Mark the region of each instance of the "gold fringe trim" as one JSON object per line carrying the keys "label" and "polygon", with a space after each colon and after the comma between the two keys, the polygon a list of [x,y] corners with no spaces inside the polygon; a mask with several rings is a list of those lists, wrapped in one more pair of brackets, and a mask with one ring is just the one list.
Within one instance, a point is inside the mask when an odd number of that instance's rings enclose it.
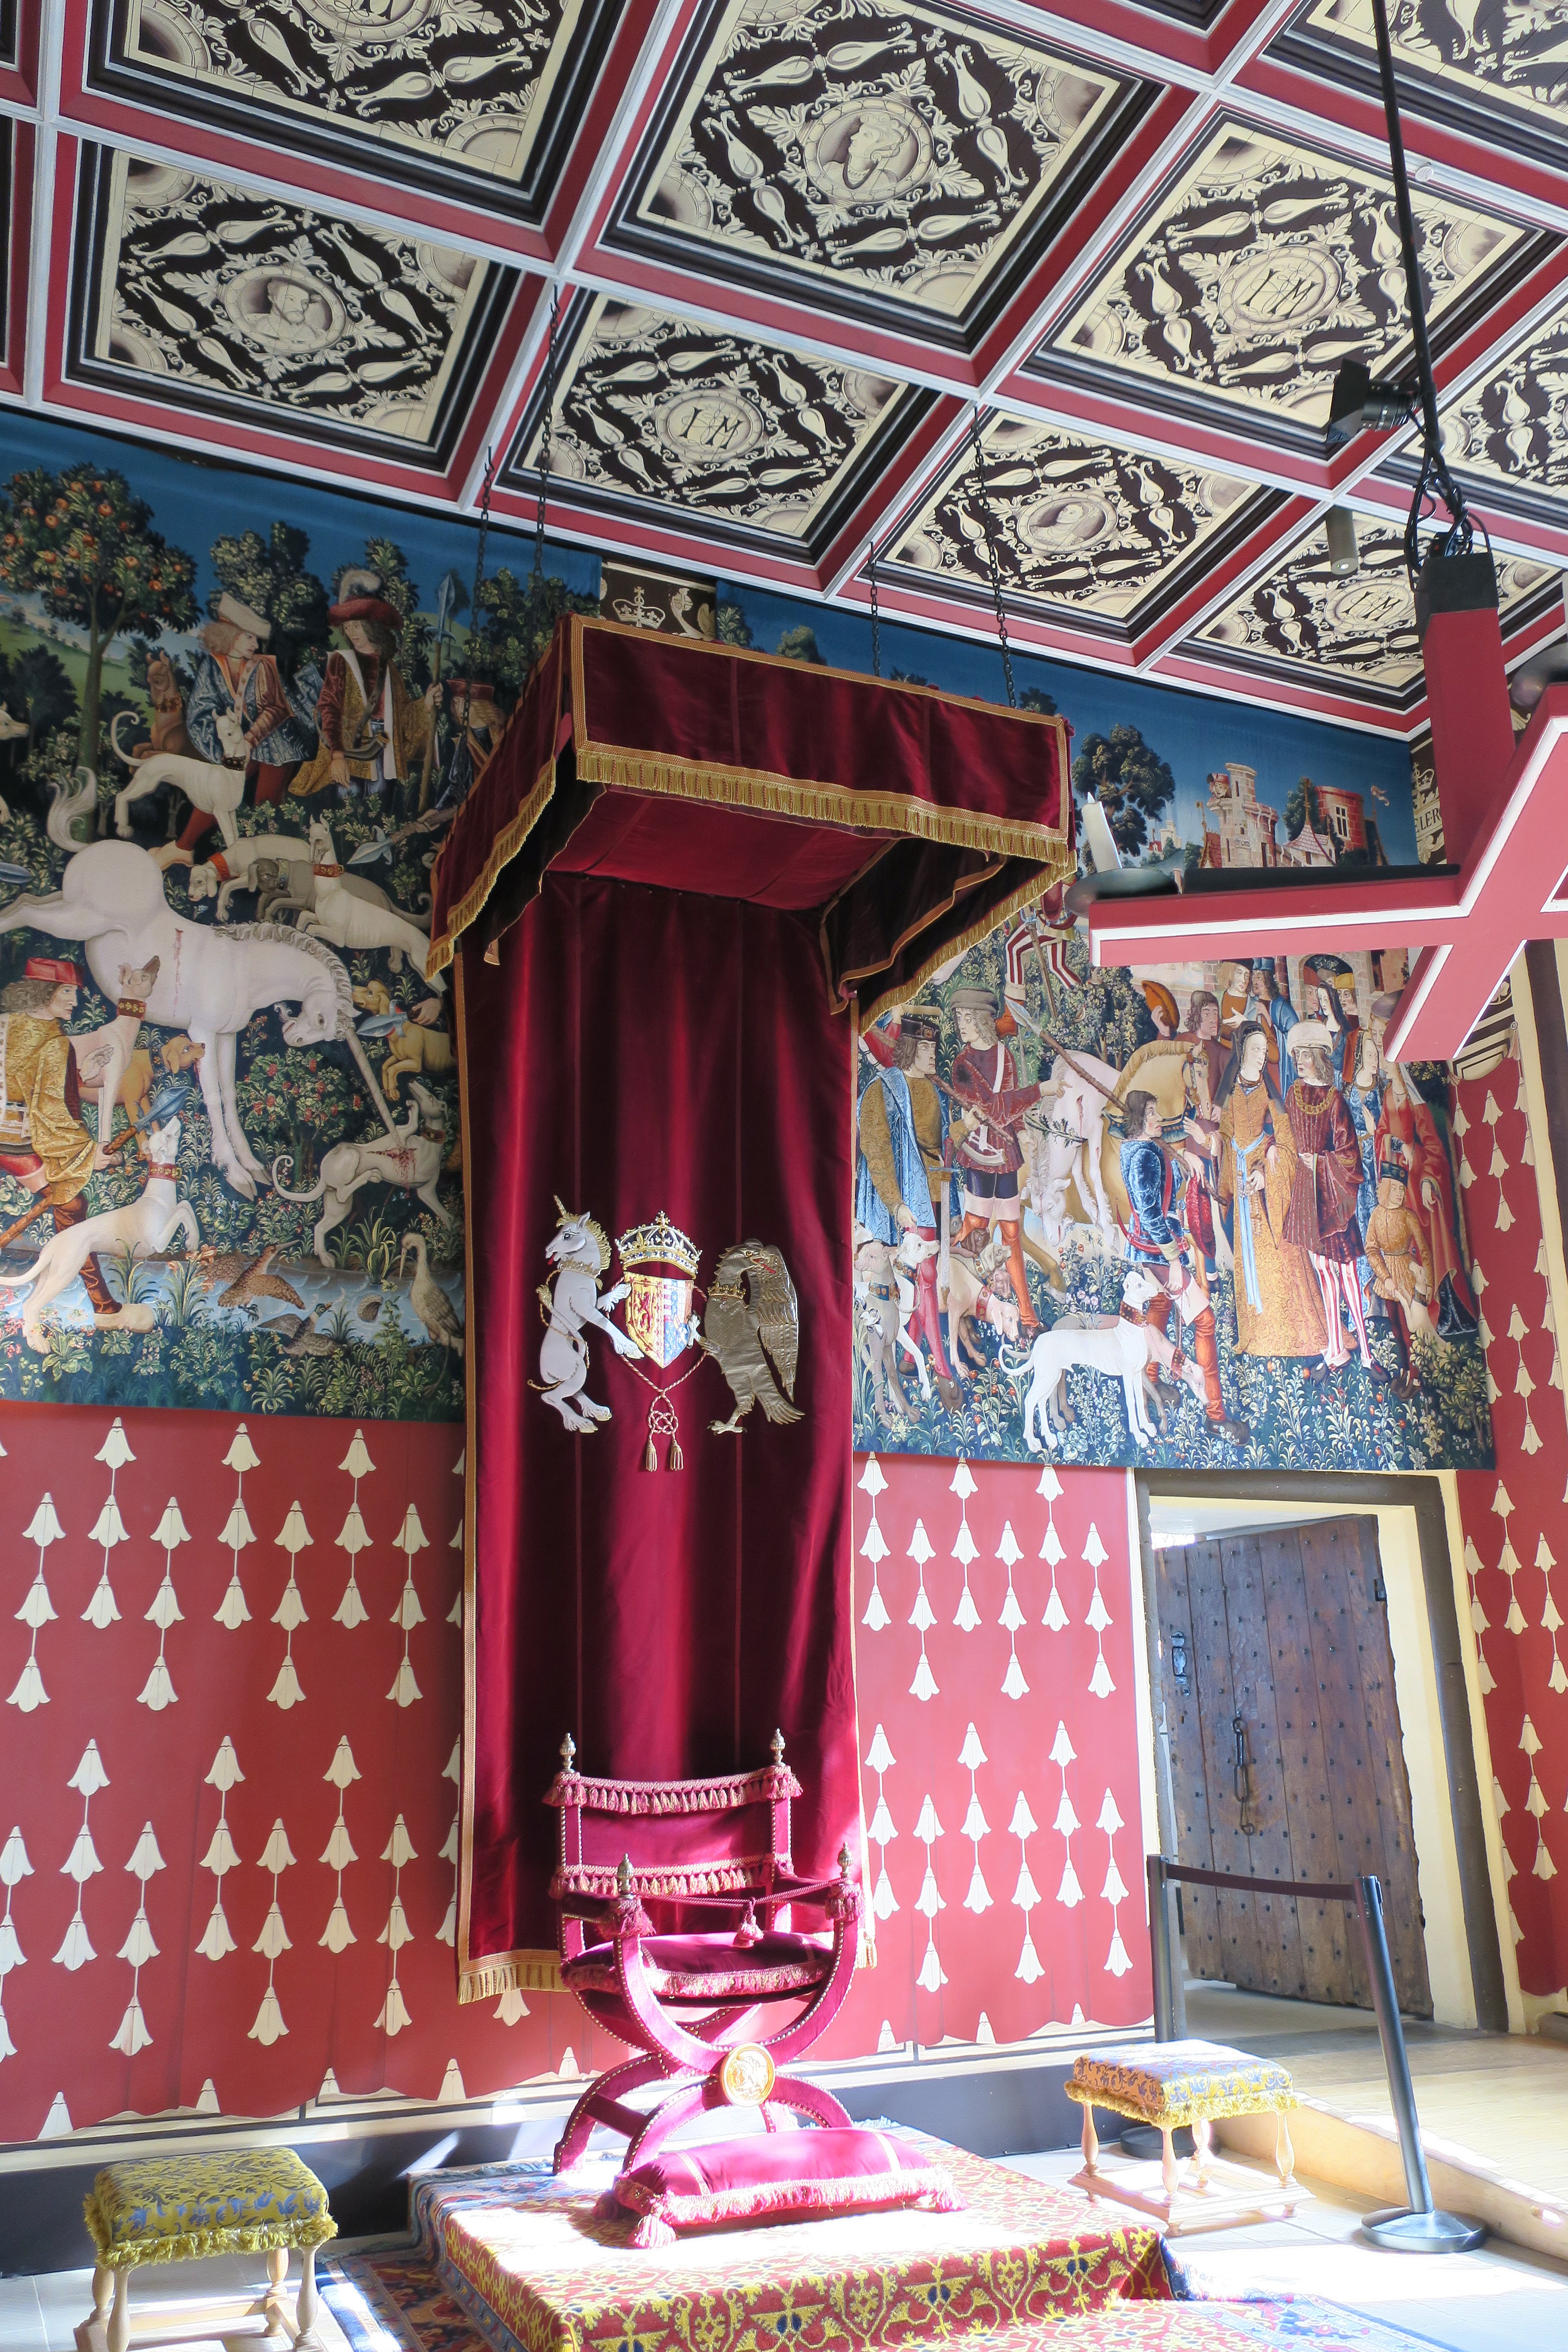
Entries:
{"label": "gold fringe trim", "polygon": [[942,943],[938,950],[895,987],[858,1006],[858,1026],[863,1034],[884,1012],[910,1002],[919,988],[933,974],[991,935],[1026,908],[1037,902],[1055,884],[1075,878],[1078,872],[1077,852],[1063,843],[1049,865],[1042,865],[1037,872],[997,906],[988,910],[983,919]]}
{"label": "gold fringe trim", "polygon": [[999,820],[973,811],[945,811],[909,794],[853,793],[830,783],[794,779],[772,772],[675,761],[579,740],[575,758],[579,777],[621,790],[671,796],[852,830],[901,835],[1009,857],[1044,858],[1066,843],[1062,828]]}
{"label": "gold fringe trim", "polygon": [[[553,754],[540,771],[534,785],[510,821],[494,838],[481,875],[455,908],[450,909],[443,930],[432,939],[426,961],[426,976],[430,980],[452,962],[458,937],[477,919],[492,891],[502,869],[517,854],[552,798],[555,791],[555,759]],[[440,855],[445,858],[455,835],[450,833]]]}
{"label": "gold fringe trim", "polygon": [[94,2195],[84,2199],[84,2210],[100,2266],[113,2271],[158,2263],[199,2259],[231,2252],[318,2247],[337,2236],[337,2225],[328,2215],[303,2221],[211,2227],[167,2236],[149,2236],[121,2245],[104,2242],[102,2223],[94,2212]]}
{"label": "gold fringe trim", "polygon": [[548,1950],[521,1951],[462,1964],[459,1971],[458,2003],[469,2003],[499,1997],[509,1990],[558,1992],[563,1990],[559,1953]]}

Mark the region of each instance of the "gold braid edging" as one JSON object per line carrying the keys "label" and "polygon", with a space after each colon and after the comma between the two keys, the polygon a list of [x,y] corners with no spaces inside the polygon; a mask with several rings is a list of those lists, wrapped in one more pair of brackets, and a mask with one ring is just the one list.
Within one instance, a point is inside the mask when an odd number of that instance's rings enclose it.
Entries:
{"label": "gold braid edging", "polygon": [[120,2245],[101,2242],[101,2223],[95,2221],[90,2194],[84,2201],[89,2229],[93,2237],[100,2266],[110,2270],[132,2269],[149,2263],[196,2259],[229,2252],[318,2247],[337,2235],[337,2224],[324,2214],[310,2221],[219,2226],[185,2231],[169,2236],[153,2236]]}
{"label": "gold braid edging", "polygon": [[771,772],[683,762],[579,740],[576,758],[579,777],[614,788],[694,800],[853,830],[908,835],[1007,856],[1042,858],[1066,844],[1061,829],[989,817],[978,812],[945,810],[910,795],[851,793],[833,784],[795,779]]}
{"label": "gold braid edging", "polygon": [[860,1000],[858,1018],[859,1031],[864,1034],[882,1013],[892,1007],[908,1003],[925,982],[1026,908],[1037,902],[1054,885],[1075,878],[1079,868],[1076,850],[1063,843],[1026,882],[968,929],[944,940],[934,953],[895,986],[869,1001]]}
{"label": "gold braid edging", "polygon": [[1299,2104],[1293,2086],[1279,2090],[1253,2090],[1236,2084],[1181,2097],[1165,2107],[1095,2083],[1081,2084],[1068,2082],[1064,2087],[1068,2098],[1082,2105],[1110,2112],[1161,2128],[1177,2129],[1201,2119],[1218,2119],[1294,2109]]}
{"label": "gold braid edging", "polygon": [[533,787],[506,825],[495,836],[479,877],[458,903],[449,910],[442,931],[432,939],[426,961],[426,977],[432,979],[452,962],[458,937],[477,919],[504,867],[516,856],[554,794],[556,761],[552,754],[540,772]]}
{"label": "gold braid edging", "polygon": [[516,1952],[460,1965],[458,1987],[458,2003],[469,2003],[498,1997],[509,1990],[551,1992],[563,1990],[559,1954],[549,1949]]}

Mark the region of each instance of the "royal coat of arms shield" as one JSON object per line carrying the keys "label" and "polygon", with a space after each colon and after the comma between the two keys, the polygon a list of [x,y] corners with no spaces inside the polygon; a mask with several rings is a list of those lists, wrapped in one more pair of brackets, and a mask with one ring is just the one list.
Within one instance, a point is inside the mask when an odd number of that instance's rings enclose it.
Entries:
{"label": "royal coat of arms shield", "polygon": [[616,1245],[626,1286],[624,1312],[626,1330],[646,1357],[662,1370],[670,1366],[698,1339],[699,1319],[693,1313],[694,1286],[700,1260],[699,1247],[660,1212],[656,1220],[623,1234]]}

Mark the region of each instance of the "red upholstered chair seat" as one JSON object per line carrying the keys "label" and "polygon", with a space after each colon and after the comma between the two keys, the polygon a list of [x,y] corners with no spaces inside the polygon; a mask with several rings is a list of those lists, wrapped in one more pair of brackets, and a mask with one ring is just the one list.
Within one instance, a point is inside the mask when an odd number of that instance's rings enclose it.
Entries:
{"label": "red upholstered chair seat", "polygon": [[[832,1968],[832,1941],[775,1929],[748,1946],[738,1946],[732,1935],[653,1935],[640,1940],[651,1991],[664,2000],[710,2002],[725,2000],[757,2001],[812,1990],[825,1981]],[[615,1992],[618,1982],[613,1948],[606,1942],[589,1944],[579,1957],[563,1960],[561,1975],[568,1990]]]}

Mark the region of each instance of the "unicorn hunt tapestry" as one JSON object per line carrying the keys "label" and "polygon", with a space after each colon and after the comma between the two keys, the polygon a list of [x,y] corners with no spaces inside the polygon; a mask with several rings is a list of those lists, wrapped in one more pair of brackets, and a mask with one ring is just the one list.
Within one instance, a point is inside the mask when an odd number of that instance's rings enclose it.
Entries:
{"label": "unicorn hunt tapestry", "polygon": [[1383,1040],[1405,970],[1403,954],[1316,955],[1139,971],[1090,971],[1079,940],[1031,916],[995,931],[861,1038],[855,1231],[856,1445],[863,1450],[1180,1467],[1408,1468],[1489,1465],[1491,1433],[1479,1309],[1461,1208],[1469,1172],[1446,1067],[1390,1062]]}
{"label": "unicorn hunt tapestry", "polygon": [[17,417],[9,421],[0,523],[0,1397],[438,1420],[461,1413],[464,1341],[461,1159],[447,982],[426,980],[433,860],[559,610],[595,608],[591,558],[567,557],[575,582],[527,576],[532,551],[497,531],[480,579],[473,529],[444,518],[375,510],[351,498]]}

